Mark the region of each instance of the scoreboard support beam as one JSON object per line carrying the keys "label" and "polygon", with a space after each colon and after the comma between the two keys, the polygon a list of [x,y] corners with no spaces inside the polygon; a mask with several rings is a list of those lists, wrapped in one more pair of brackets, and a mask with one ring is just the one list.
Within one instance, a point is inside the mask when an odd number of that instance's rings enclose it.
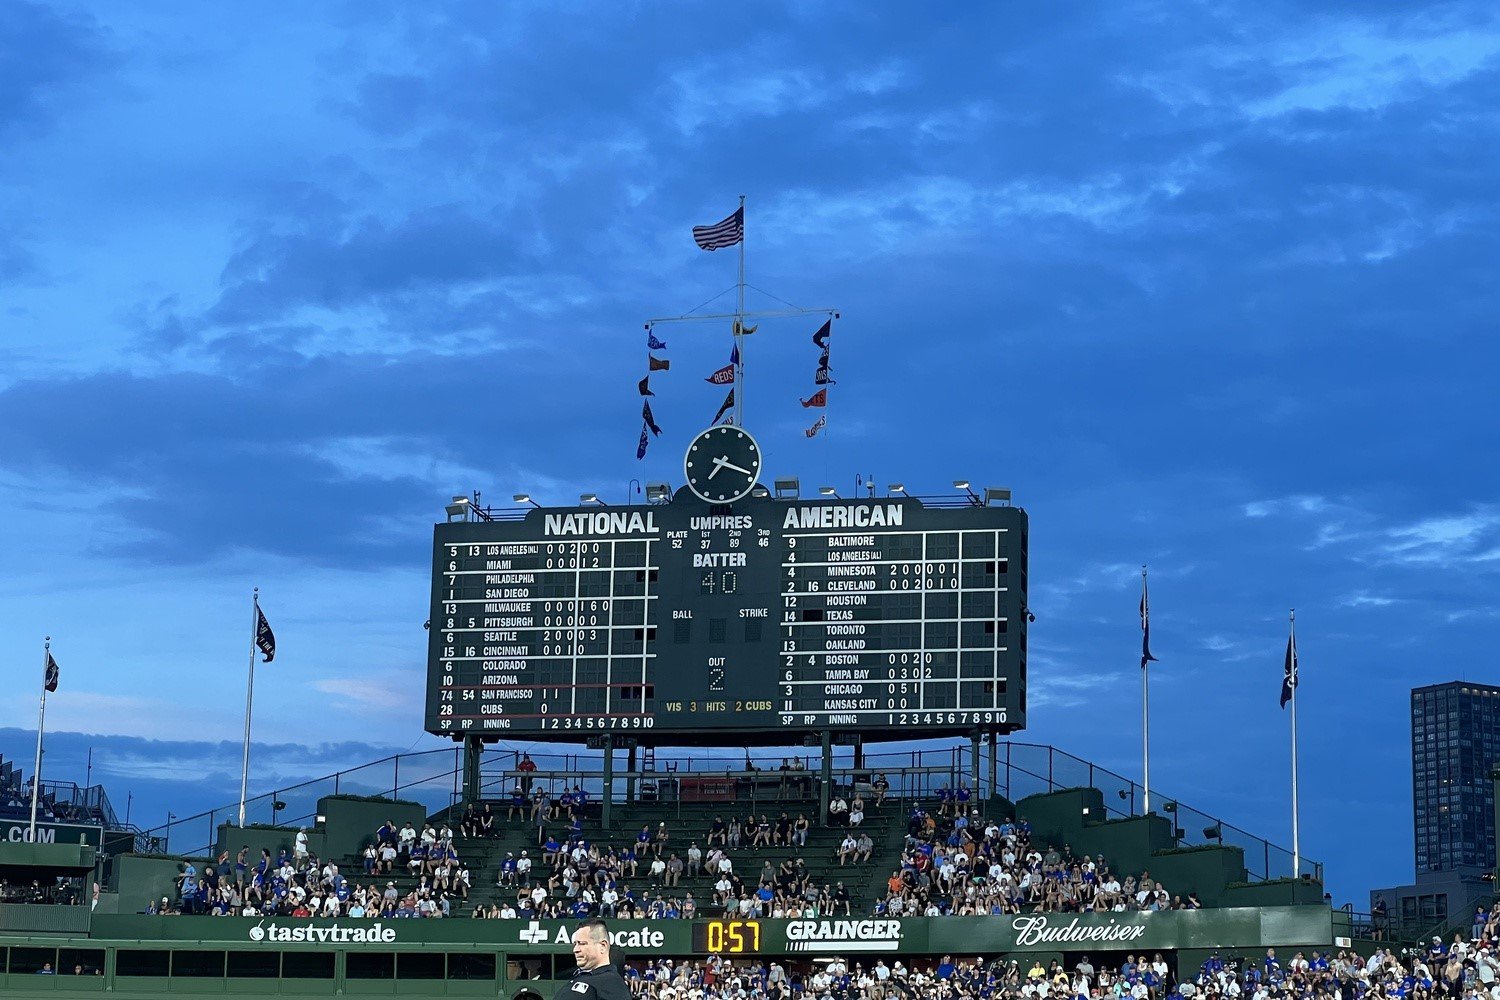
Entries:
{"label": "scoreboard support beam", "polygon": [[832,735],[830,730],[824,729],[821,733],[821,756],[819,801],[823,826],[831,825],[831,818],[829,814],[832,780]]}
{"label": "scoreboard support beam", "polygon": [[980,749],[982,737],[982,732],[976,729],[971,733],[970,758],[970,782],[971,796],[978,797],[980,789]]}
{"label": "scoreboard support beam", "polygon": [[477,804],[481,794],[480,764],[483,751],[483,742],[479,736],[467,735],[463,739],[462,776],[462,799],[465,805]]}
{"label": "scoreboard support beam", "polygon": [[613,753],[615,748],[613,734],[607,734],[604,738],[605,743],[603,762],[603,791],[601,803],[601,821],[602,827],[605,831],[612,829],[612,808],[614,779],[613,762]]}

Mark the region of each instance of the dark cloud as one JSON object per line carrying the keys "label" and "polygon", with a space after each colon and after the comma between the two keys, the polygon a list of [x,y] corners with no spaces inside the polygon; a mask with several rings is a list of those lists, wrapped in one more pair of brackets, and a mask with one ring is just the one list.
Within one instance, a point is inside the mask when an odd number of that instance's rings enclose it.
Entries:
{"label": "dark cloud", "polygon": [[58,106],[62,96],[118,63],[106,32],[89,16],[57,10],[56,5],[17,0],[0,5],[0,50],[8,54],[0,64],[0,134],[33,134],[50,130],[60,112]]}

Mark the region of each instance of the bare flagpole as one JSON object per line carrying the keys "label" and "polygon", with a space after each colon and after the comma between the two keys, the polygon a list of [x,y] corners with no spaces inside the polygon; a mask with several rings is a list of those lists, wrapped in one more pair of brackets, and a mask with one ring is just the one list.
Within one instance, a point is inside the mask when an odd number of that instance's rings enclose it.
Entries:
{"label": "bare flagpole", "polygon": [[1295,632],[1295,609],[1291,609],[1289,613],[1290,633],[1289,638],[1293,672],[1290,689],[1291,759],[1292,840],[1293,844],[1293,878],[1300,876],[1299,807],[1298,796],[1298,759],[1297,714],[1298,665],[1296,659]]}
{"label": "bare flagpole", "polygon": [[47,671],[50,660],[50,636],[45,636],[44,641],[44,661],[43,682],[40,699],[38,729],[29,824],[27,842],[36,843],[36,824],[40,789],[46,697],[47,693],[46,685]]}
{"label": "bare flagpole", "polygon": [[741,238],[739,242],[737,294],[737,301],[733,332],[738,361],[735,372],[735,406],[734,413],[736,426],[743,427],[744,383],[744,348],[745,278],[745,222],[744,213],[746,197],[742,194],[739,198],[739,211],[741,219]]}
{"label": "bare flagpole", "polygon": [[[1143,724],[1142,730],[1143,742],[1143,814],[1149,815],[1151,811],[1150,784],[1150,740],[1149,717],[1149,669],[1143,643],[1143,654],[1141,667]],[[1148,622],[1149,608],[1146,595],[1147,568],[1143,564],[1141,573],[1143,586],[1142,603],[1143,629]]]}
{"label": "bare flagpole", "polygon": [[245,818],[251,731],[251,720],[253,700],[253,683],[257,645],[256,640],[260,615],[258,607],[258,586],[253,589],[252,639],[249,660],[242,765],[242,775],[238,815],[238,824],[242,829],[245,824]]}

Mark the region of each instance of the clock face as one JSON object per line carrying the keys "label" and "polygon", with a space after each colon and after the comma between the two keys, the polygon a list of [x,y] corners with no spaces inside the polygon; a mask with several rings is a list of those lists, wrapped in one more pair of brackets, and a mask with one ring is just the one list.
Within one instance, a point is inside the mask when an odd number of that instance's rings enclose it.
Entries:
{"label": "clock face", "polygon": [[762,457],[759,447],[749,433],[738,427],[725,425],[709,428],[698,435],[689,446],[683,463],[687,484],[694,494],[710,503],[732,503],[748,495],[756,483],[762,466]]}

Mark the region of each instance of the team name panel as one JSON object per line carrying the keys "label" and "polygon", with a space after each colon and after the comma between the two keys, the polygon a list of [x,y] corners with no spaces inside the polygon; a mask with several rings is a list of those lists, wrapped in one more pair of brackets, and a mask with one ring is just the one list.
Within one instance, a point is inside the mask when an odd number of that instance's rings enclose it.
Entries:
{"label": "team name panel", "polygon": [[682,489],[669,504],[531,510],[523,519],[445,523],[436,526],[425,728],[438,734],[565,739],[618,731],[658,742],[673,734],[722,731],[750,742],[777,742],[810,730],[965,732],[1019,730],[1025,724],[1027,521],[1024,509],[1008,506],[927,507],[915,498],[804,501],[753,497],[728,505],[709,505]]}

